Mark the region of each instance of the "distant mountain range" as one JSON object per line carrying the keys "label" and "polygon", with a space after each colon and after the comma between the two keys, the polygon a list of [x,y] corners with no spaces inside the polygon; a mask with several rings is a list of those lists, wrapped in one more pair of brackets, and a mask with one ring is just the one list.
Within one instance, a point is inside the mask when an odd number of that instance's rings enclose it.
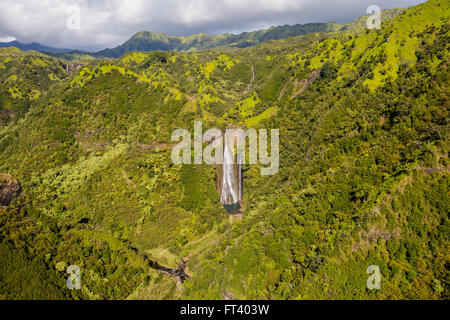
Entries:
{"label": "distant mountain range", "polygon": [[9,47],[16,47],[21,50],[23,51],[27,51],[34,50],[34,51],[58,54],[61,53],[67,53],[73,51],[73,50],[68,49],[64,49],[54,48],[42,45],[38,43],[36,43],[24,44],[17,41],[12,41],[10,42],[0,42],[0,48]]}
{"label": "distant mountain range", "polygon": [[[154,51],[158,50],[165,51],[193,51],[209,49],[225,46],[232,47],[244,48],[252,46],[272,40],[284,39],[290,37],[303,35],[316,32],[332,32],[350,30],[362,29],[366,28],[367,15],[350,22],[342,25],[334,22],[328,23],[316,23],[276,26],[267,29],[250,32],[244,32],[238,35],[230,34],[209,35],[204,33],[196,34],[184,37],[170,36],[164,33],[140,32],[136,34],[123,44],[112,49],[106,49],[94,54],[100,57],[118,58],[130,51]],[[404,12],[404,9],[392,9],[382,11],[382,20],[384,21],[392,18]]]}
{"label": "distant mountain range", "polygon": [[[109,58],[118,58],[130,51],[194,51],[203,50],[226,46],[231,47],[244,48],[252,46],[272,40],[277,40],[295,36],[299,36],[316,32],[335,32],[339,31],[364,29],[366,26],[367,15],[345,24],[338,24],[334,22],[328,23],[316,23],[276,26],[267,29],[250,32],[246,32],[236,35],[230,33],[215,35],[210,35],[205,33],[201,33],[188,36],[173,36],[162,33],[155,33],[147,31],[138,32],[123,44],[111,49],[110,48],[94,53],[85,52],[77,50],[64,49],[60,49],[44,46],[37,43],[25,44],[15,41],[4,43],[0,43],[0,47],[16,47],[24,51],[33,50],[45,53],[68,60],[87,60],[104,57]],[[391,9],[382,11],[382,17],[383,21],[390,19],[397,16],[402,13],[406,9]]]}
{"label": "distant mountain range", "polygon": [[251,32],[245,32],[237,35],[231,34],[208,35],[204,33],[196,34],[184,37],[172,36],[161,33],[145,32],[140,32],[136,34],[123,44],[113,49],[106,49],[97,53],[98,56],[116,58],[130,51],[153,51],[157,50],[166,51],[193,51],[209,49],[224,46],[243,48],[253,46],[271,40],[276,40],[294,36],[298,36],[314,32],[330,32],[337,31],[340,27],[335,23],[312,23],[310,24],[289,26],[289,25],[273,27],[268,29]]}

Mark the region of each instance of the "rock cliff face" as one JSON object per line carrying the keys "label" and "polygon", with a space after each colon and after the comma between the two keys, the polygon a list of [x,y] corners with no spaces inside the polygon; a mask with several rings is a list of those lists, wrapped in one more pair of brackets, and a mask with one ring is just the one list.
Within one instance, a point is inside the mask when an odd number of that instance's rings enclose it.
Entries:
{"label": "rock cliff face", "polygon": [[22,188],[19,182],[11,176],[7,174],[0,174],[0,207],[3,206],[9,206],[11,202],[12,201],[18,197],[19,197],[22,192]]}

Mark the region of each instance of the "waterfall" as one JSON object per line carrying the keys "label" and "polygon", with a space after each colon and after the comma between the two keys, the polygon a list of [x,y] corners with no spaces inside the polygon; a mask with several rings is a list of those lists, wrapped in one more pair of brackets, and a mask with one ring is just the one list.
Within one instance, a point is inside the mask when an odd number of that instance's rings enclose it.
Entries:
{"label": "waterfall", "polygon": [[222,166],[222,178],[220,199],[228,213],[234,213],[241,208],[239,202],[241,200],[240,179],[240,166],[235,165],[234,157],[232,151],[227,143],[225,143],[224,148],[224,163]]}

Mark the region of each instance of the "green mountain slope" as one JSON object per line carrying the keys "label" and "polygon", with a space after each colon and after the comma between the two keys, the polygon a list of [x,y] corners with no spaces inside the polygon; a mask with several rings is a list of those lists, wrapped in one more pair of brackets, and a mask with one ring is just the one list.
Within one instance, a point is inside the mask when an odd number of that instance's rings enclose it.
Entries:
{"label": "green mountain slope", "polygon": [[[1,278],[0,295],[7,298],[46,297],[93,299],[189,299],[449,299],[449,230],[448,121],[449,3],[442,0],[433,0],[407,10],[379,30],[313,33],[239,49],[226,48],[197,52],[131,52],[118,59],[98,59],[69,75],[58,67],[58,60],[17,51],[0,54],[0,80],[10,110],[24,110],[0,122],[0,173],[9,173],[21,183],[24,193],[7,208],[0,208],[0,249],[11,263],[0,263],[1,270],[8,270],[8,264],[28,267],[48,280],[48,292],[37,281],[29,286],[37,289],[22,293],[23,282],[20,277]],[[244,212],[241,219],[227,217],[215,188],[215,168],[207,165],[174,165],[171,160],[171,133],[177,128],[193,129],[194,120],[202,120],[204,127],[280,128],[280,172],[273,176],[260,176],[260,165],[245,167]],[[82,271],[82,290],[69,291],[64,287],[67,265],[78,265]],[[174,269],[182,258],[187,262],[188,280],[182,284],[175,278],[158,270],[158,265]],[[367,266],[379,265],[382,276],[382,290],[367,290]],[[13,75],[23,80],[16,88],[39,88],[41,94],[33,99],[17,95],[8,79]],[[39,58],[44,63],[28,75],[29,62]],[[50,75],[66,81],[46,82]]]}
{"label": "green mountain slope", "polygon": [[64,70],[63,65],[59,60],[51,58],[45,55],[32,51],[25,53],[16,48],[0,48],[0,126],[14,117],[22,115],[28,110],[29,106],[53,85],[61,82],[64,75]]}

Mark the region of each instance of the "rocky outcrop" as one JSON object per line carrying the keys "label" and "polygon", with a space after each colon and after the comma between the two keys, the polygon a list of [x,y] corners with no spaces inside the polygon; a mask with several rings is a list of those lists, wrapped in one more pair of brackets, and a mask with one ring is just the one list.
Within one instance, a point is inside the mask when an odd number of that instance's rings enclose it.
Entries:
{"label": "rocky outcrop", "polygon": [[321,68],[317,70],[316,70],[309,75],[307,79],[304,79],[300,81],[296,79],[295,81],[294,79],[294,87],[293,92],[291,98],[292,99],[296,98],[299,95],[305,92],[308,87],[320,74],[322,69]]}
{"label": "rocky outcrop", "polygon": [[22,188],[19,182],[11,176],[8,174],[0,174],[0,207],[5,206],[9,206],[12,201],[20,196],[22,192]]}

